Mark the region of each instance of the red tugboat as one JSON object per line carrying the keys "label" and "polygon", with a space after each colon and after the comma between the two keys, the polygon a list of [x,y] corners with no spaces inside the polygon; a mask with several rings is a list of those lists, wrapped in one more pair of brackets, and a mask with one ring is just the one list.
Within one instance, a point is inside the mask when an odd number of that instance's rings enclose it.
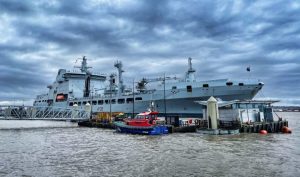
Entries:
{"label": "red tugboat", "polygon": [[168,130],[167,126],[162,123],[164,121],[162,121],[157,118],[158,112],[154,111],[151,111],[147,112],[139,113],[135,118],[131,119],[125,119],[124,122],[119,121],[113,122],[116,127],[117,131],[121,133],[140,134],[153,135],[157,135],[168,134]]}

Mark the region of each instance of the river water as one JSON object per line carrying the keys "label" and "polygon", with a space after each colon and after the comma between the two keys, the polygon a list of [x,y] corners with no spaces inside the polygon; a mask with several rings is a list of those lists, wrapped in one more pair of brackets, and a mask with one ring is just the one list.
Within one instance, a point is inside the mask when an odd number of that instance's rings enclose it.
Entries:
{"label": "river water", "polygon": [[77,127],[77,124],[68,122],[40,121],[0,121],[0,176],[123,176],[237,176],[300,176],[300,113],[278,113],[289,120],[289,126],[293,129],[293,134],[270,134],[266,135],[254,134],[227,135],[222,136],[202,135],[193,133],[179,134],[173,134],[162,136],[148,136],[119,134],[111,130],[93,128]]}

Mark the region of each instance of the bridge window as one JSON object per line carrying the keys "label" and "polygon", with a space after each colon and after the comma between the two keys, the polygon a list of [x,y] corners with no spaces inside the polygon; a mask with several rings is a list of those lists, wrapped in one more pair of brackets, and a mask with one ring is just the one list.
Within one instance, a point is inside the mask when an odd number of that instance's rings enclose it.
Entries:
{"label": "bridge window", "polygon": [[118,104],[121,104],[125,103],[125,99],[118,99]]}
{"label": "bridge window", "polygon": [[134,99],[138,101],[142,100],[142,97],[137,97]]}
{"label": "bridge window", "polygon": [[98,100],[98,105],[103,105],[103,100]]}
{"label": "bridge window", "polygon": [[128,103],[132,103],[133,102],[133,98],[127,98],[126,101]]}
{"label": "bridge window", "polygon": [[96,105],[97,103],[97,101],[95,99],[93,102],[92,100],[92,105]]}
{"label": "bridge window", "polygon": [[75,103],[71,102],[70,101],[69,106],[73,106],[73,104]]}
{"label": "bridge window", "polygon": [[244,83],[239,83],[239,86],[244,86]]}
{"label": "bridge window", "polygon": [[109,100],[105,100],[105,104],[109,104],[111,102]]}
{"label": "bridge window", "polygon": [[203,84],[203,87],[209,87],[209,84]]}
{"label": "bridge window", "polygon": [[192,92],[192,87],[193,86],[189,85],[185,88],[187,88],[187,92]]}
{"label": "bridge window", "polygon": [[81,106],[81,102],[78,102],[78,106]]}
{"label": "bridge window", "polygon": [[226,82],[226,85],[229,86],[233,85],[233,83],[231,82]]}
{"label": "bridge window", "polygon": [[173,91],[174,90],[178,88],[176,86],[172,86]]}
{"label": "bridge window", "polygon": [[83,105],[86,105],[87,102],[85,101],[83,101]]}
{"label": "bridge window", "polygon": [[115,104],[116,102],[115,98],[114,100],[113,98],[111,101],[112,104]]}

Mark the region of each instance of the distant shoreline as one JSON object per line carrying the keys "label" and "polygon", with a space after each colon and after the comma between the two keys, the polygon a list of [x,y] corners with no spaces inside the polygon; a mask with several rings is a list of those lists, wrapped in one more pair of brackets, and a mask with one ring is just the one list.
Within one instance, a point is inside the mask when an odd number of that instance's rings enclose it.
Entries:
{"label": "distant shoreline", "polygon": [[300,106],[274,106],[273,108],[274,112],[300,112]]}

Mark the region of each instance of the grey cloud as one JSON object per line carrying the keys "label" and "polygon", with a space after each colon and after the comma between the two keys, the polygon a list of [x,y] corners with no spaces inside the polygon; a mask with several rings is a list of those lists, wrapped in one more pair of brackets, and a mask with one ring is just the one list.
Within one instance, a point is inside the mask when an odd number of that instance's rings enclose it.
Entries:
{"label": "grey cloud", "polygon": [[[186,67],[186,59],[190,57],[194,58],[194,65],[201,80],[226,77],[235,78],[247,78],[249,74],[245,70],[247,66],[251,66],[251,75],[263,80],[266,84],[263,90],[265,97],[277,97],[292,103],[291,98],[296,96],[300,88],[299,83],[299,57],[300,5],[295,1],[211,1],[207,0],[199,1],[173,1],[168,0],[140,1],[129,1],[125,4],[120,1],[39,1],[10,1],[0,1],[0,18],[8,20],[10,33],[8,41],[0,41],[0,62],[2,70],[0,71],[1,85],[2,90],[9,91],[11,95],[28,98],[33,93],[42,92],[46,85],[55,79],[56,70],[60,68],[72,68],[73,60],[84,55],[92,59],[94,70],[108,73],[115,72],[112,62],[116,59],[122,60],[127,71],[124,76],[129,80],[138,73],[143,76],[158,76],[162,73],[177,75],[184,74]],[[0,91],[0,99],[8,99],[5,93]],[[145,70],[139,66],[146,66],[151,66]]]}
{"label": "grey cloud", "polygon": [[27,15],[31,14],[34,10],[29,2],[30,1],[26,1],[10,0],[2,0],[0,3],[0,10],[5,13],[17,15]]}
{"label": "grey cloud", "polygon": [[39,88],[45,88],[45,84],[47,84],[46,77],[41,75],[42,71],[38,64],[31,63],[13,60],[10,56],[0,54],[1,61],[0,71],[1,69],[0,80],[1,89],[0,96],[0,100],[4,99],[9,100],[13,98],[16,99],[24,99],[24,98],[28,99],[33,96],[34,93],[38,93]]}

